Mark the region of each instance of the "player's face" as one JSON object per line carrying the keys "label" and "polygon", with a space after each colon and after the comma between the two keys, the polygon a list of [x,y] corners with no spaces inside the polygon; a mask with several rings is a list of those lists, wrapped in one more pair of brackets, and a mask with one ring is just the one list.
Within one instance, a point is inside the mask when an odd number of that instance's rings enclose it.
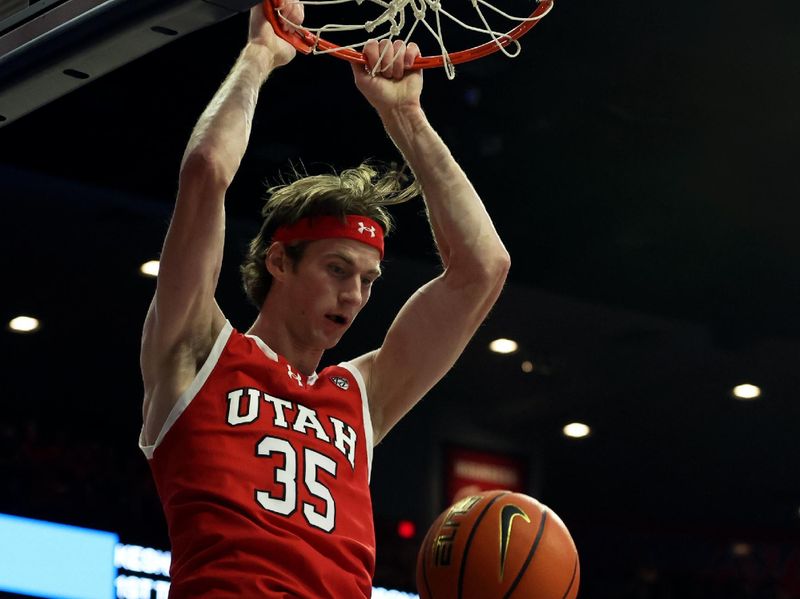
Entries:
{"label": "player's face", "polygon": [[294,327],[304,340],[316,348],[329,349],[337,343],[369,299],[373,282],[380,276],[380,254],[375,248],[354,240],[344,239],[324,239],[309,243],[300,262],[290,277],[290,296],[292,313],[297,318]]}

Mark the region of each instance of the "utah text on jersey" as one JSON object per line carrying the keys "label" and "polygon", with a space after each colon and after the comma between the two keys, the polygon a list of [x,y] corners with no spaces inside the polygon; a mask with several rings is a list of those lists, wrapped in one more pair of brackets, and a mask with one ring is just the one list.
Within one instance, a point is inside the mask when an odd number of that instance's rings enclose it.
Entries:
{"label": "utah text on jersey", "polygon": [[[326,416],[329,423],[328,431],[315,410],[298,403],[275,397],[261,390],[253,388],[240,388],[227,392],[228,409],[227,414],[227,423],[232,426],[240,426],[250,424],[262,417],[272,417],[272,426],[308,435],[310,429],[318,440],[331,444],[346,457],[353,469],[355,465],[357,434],[353,427],[347,423],[331,415]],[[265,416],[261,413],[266,405],[271,414]]]}

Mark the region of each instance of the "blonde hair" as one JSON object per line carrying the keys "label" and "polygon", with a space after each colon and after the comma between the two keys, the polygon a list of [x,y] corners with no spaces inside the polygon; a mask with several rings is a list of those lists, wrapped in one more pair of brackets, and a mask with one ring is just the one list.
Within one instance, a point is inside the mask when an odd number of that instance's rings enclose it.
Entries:
{"label": "blonde hair", "polygon": [[[245,291],[249,300],[259,309],[266,298],[272,279],[265,265],[266,253],[272,242],[272,237],[279,226],[292,224],[303,218],[319,216],[337,216],[343,218],[348,214],[366,216],[379,223],[386,236],[393,230],[393,222],[385,206],[405,202],[419,194],[419,185],[415,182],[405,185],[407,178],[403,172],[391,167],[383,167],[366,162],[355,168],[343,170],[340,174],[304,175],[294,169],[288,181],[267,189],[267,198],[261,212],[263,219],[260,231],[250,243],[248,251],[240,270]],[[286,247],[286,253],[297,265],[308,242],[300,241]]]}

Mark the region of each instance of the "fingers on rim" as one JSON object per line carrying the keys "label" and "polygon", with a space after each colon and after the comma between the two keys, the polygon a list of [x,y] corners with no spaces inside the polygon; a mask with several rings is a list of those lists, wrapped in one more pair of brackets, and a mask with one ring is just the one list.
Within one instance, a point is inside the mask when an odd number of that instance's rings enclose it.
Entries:
{"label": "fingers on rim", "polygon": [[[291,0],[285,0],[287,7],[287,17],[292,23],[296,23],[298,26],[301,25],[304,19],[304,3]],[[293,31],[298,28],[290,25],[290,27]]]}
{"label": "fingers on rim", "polygon": [[287,32],[293,32],[298,29],[294,24],[300,25],[303,21],[304,17],[304,7],[303,3],[297,0],[274,0],[274,5],[279,11],[278,21],[282,29]]}
{"label": "fingers on rim", "polygon": [[382,39],[379,44],[380,52],[379,58],[380,62],[378,70],[382,75],[388,78],[392,78],[392,63],[394,56],[394,49],[392,43],[387,39]]}
{"label": "fingers on rim", "polygon": [[401,40],[395,40],[393,44],[394,54],[392,65],[392,77],[395,79],[400,79],[403,77],[405,70],[405,56],[407,52],[405,43]]}
{"label": "fingers on rim", "polygon": [[414,61],[421,56],[421,52],[419,46],[414,42],[410,42],[407,47],[405,57],[405,65],[407,69],[412,68]]}
{"label": "fingers on rim", "polygon": [[387,39],[378,40],[370,39],[364,46],[362,52],[366,61],[366,67],[368,71],[378,73],[382,76],[389,79],[401,79],[407,70],[411,69],[416,58],[421,55],[418,45],[412,42],[406,46],[405,42],[401,40],[392,41]]}
{"label": "fingers on rim", "polygon": [[367,70],[372,71],[377,63],[380,52],[379,45],[377,41],[373,39],[369,39],[365,44],[362,52],[365,58]]}

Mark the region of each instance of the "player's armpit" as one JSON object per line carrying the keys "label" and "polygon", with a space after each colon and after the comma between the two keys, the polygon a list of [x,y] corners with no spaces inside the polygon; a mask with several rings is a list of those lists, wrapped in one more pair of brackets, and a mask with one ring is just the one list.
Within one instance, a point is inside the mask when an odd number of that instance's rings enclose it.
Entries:
{"label": "player's armpit", "polygon": [[140,359],[145,395],[144,415],[147,429],[158,425],[149,414],[153,408],[158,413],[168,413],[182,390],[186,388],[207,356],[225,319],[214,298],[214,294],[221,265],[224,236],[224,185],[215,183],[212,167],[206,168],[202,161],[188,157],[181,172],[180,191],[161,255],[156,290],[144,323]]}

